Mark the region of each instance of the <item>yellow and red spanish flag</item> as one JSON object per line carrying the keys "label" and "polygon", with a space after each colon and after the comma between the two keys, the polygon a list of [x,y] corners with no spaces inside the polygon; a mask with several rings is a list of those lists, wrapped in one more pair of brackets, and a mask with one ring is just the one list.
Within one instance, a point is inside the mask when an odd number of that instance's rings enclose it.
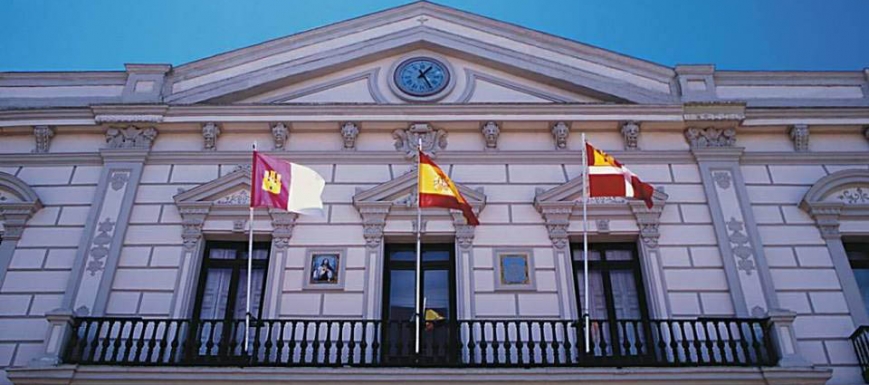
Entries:
{"label": "yellow and red spanish flag", "polygon": [[254,151],[253,156],[250,207],[271,207],[304,214],[323,216],[323,204],[321,195],[325,185],[325,181],[320,175],[310,168],[271,157]]}
{"label": "yellow and red spanish flag", "polygon": [[644,201],[649,209],[653,207],[652,197],[654,190],[651,185],[643,182],[634,174],[611,156],[587,143],[586,144],[586,151],[588,170],[589,197],[624,197],[640,199]]}
{"label": "yellow and red spanish flag", "polygon": [[419,168],[418,177],[419,207],[440,207],[461,210],[468,224],[476,226],[479,222],[473,211],[471,206],[459,192],[456,186],[446,175],[430,158],[419,150]]}

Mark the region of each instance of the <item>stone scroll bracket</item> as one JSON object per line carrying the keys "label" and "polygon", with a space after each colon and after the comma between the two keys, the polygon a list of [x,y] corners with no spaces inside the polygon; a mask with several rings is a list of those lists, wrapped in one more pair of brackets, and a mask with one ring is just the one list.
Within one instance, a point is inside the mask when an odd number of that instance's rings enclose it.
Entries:
{"label": "stone scroll bracket", "polygon": [[800,208],[808,213],[814,220],[822,237],[825,241],[843,292],[852,319],[855,325],[869,324],[869,318],[843,243],[840,225],[841,221],[869,221],[869,171],[862,169],[849,169],[835,172],[818,180],[806,193],[800,204]]}
{"label": "stone scroll bracket", "polygon": [[708,129],[706,134],[699,139],[694,136],[697,132],[686,131],[686,137],[692,145],[692,151],[699,165],[703,185],[709,207],[728,284],[736,315],[740,317],[761,317],[771,310],[780,308],[771,275],[766,262],[761,240],[739,165],[739,160],[743,152],[742,148],[732,146],[735,142],[735,132],[723,127],[719,133],[713,133]]}
{"label": "stone scroll bracket", "polygon": [[72,310],[78,315],[100,316],[104,314],[115,273],[143,167],[151,142],[156,135],[156,131],[148,133],[131,127],[128,131],[115,132],[117,136],[106,135],[111,147],[101,151],[104,165],[83,233],[76,254],[76,261],[72,269],[69,282],[61,307]]}

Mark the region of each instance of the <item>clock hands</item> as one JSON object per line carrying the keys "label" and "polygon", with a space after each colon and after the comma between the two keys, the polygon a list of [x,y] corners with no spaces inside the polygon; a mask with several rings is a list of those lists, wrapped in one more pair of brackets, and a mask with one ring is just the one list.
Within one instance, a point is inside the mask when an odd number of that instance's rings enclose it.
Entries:
{"label": "clock hands", "polygon": [[418,78],[422,78],[428,86],[429,88],[433,88],[432,84],[430,82],[427,78],[426,73],[428,73],[433,67],[429,66],[431,67],[429,67],[423,71],[419,71],[419,75]]}

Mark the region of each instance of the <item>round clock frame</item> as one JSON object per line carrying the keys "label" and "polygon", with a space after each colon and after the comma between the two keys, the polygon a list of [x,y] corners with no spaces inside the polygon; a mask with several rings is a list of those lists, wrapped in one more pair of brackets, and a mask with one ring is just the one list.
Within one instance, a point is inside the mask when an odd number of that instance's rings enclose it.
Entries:
{"label": "round clock frame", "polygon": [[[428,55],[414,55],[400,59],[392,66],[389,85],[393,92],[402,99],[415,102],[427,102],[439,100],[445,96],[453,88],[454,84],[453,72],[451,67],[446,60]],[[427,77],[423,78],[427,85],[432,86],[429,90],[420,91],[412,90],[402,84],[402,73],[409,68],[417,69],[410,66],[419,61],[426,61],[438,66],[443,73],[443,77],[439,83],[433,86],[429,83],[432,79]],[[431,70],[432,66],[427,69],[422,69],[420,73]]]}

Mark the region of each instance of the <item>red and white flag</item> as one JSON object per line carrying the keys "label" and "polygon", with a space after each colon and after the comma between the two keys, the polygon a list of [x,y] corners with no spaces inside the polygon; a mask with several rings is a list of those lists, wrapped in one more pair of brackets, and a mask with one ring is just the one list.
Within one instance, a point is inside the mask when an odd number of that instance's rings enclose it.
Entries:
{"label": "red and white flag", "polygon": [[586,143],[586,151],[588,170],[589,197],[624,197],[640,199],[645,201],[647,207],[651,209],[653,205],[652,198],[654,190],[650,184],[642,182],[638,177],[611,156],[598,149],[594,148],[591,144]]}
{"label": "red and white flag", "polygon": [[253,154],[250,207],[272,207],[302,214],[323,216],[323,204],[321,196],[326,181],[320,175],[310,168],[255,152]]}

